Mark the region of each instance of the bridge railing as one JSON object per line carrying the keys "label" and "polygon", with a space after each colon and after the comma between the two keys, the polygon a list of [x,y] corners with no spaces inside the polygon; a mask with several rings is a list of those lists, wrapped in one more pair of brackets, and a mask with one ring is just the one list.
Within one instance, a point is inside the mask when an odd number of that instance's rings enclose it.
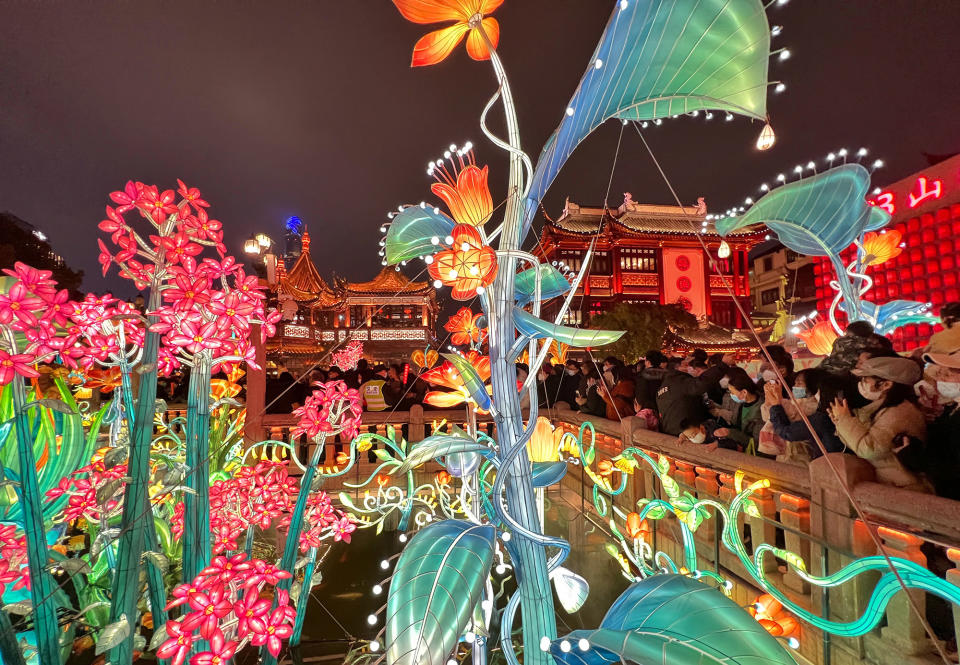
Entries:
{"label": "bridge railing", "polygon": [[[582,415],[564,408],[546,412],[555,426],[575,433],[588,418],[595,427],[598,459],[616,455],[629,444],[669,461],[669,475],[682,487],[701,499],[711,498],[727,506],[737,493],[736,472],[744,473],[744,483],[767,478],[771,485],[753,494],[758,515],[741,515],[740,533],[749,535],[749,542],[774,544],[801,555],[812,575],[825,577],[860,557],[879,554],[865,524],[858,517],[825,458],[800,467],[723,449],[711,451],[693,444],[678,445],[677,438],[646,430],[641,419],[628,417],[619,422]],[[878,532],[887,554],[914,561],[960,587],[960,502],[878,484],[870,463],[850,455],[832,454],[831,460]],[[903,591],[894,596],[879,627],[861,637],[832,637],[804,623],[799,653],[804,660],[821,665],[867,662],[879,665],[910,663],[915,665],[942,662]],[[850,622],[862,615],[878,574],[868,573],[834,588],[811,585],[771,556],[764,558],[765,576],[800,606],[837,622]],[[763,591],[734,554],[721,546],[718,519],[708,519],[694,532],[700,569],[712,568],[734,581],[733,598],[746,607]],[[399,430],[410,443],[422,440],[445,422],[465,426],[465,410],[427,410],[416,405],[406,412],[368,412],[363,415],[364,430],[385,434],[388,424]],[[960,633],[960,612],[938,598],[918,590],[910,592],[956,663],[956,638]],[[607,518],[599,519],[592,502],[592,483],[577,465],[570,465],[559,489],[570,504],[579,503],[586,517],[604,531]],[[660,482],[653,472],[643,467],[633,474],[627,489],[612,502],[626,513],[637,509],[637,499],[660,496]],[[680,532],[669,518],[657,521],[652,533],[654,551],[661,550],[677,561],[682,561]],[[290,416],[267,416],[262,419],[262,431],[247,431],[249,440],[287,440],[295,422]],[[325,445],[325,465],[334,464],[338,453],[346,451],[347,442],[332,441]],[[479,417],[480,427],[495,437],[494,423],[487,417]],[[310,451],[304,443],[301,459]]]}

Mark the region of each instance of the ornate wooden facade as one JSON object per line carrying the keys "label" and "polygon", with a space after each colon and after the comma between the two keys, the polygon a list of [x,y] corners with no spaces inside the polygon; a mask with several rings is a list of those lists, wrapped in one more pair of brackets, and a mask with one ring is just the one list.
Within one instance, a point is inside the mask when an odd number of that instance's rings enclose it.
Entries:
{"label": "ornate wooden facade", "polygon": [[332,286],[323,279],[310,256],[310,234],[304,230],[302,237],[302,252],[288,272],[278,263],[277,282],[271,286],[271,294],[284,316],[275,337],[267,341],[266,349],[268,360],[281,360],[289,367],[306,366],[324,358],[330,350],[351,339],[364,342],[364,355],[374,361],[404,360],[415,349],[435,344],[435,327],[438,310],[436,291],[428,282],[414,282],[393,268],[385,268],[371,281],[354,283],[335,277]]}
{"label": "ornate wooden facade", "polygon": [[[555,220],[546,219],[540,242],[534,251],[545,259],[578,271],[590,244],[594,243],[594,257],[564,322],[574,324],[588,323],[590,316],[607,310],[618,303],[680,303],[689,311],[725,328],[743,328],[744,321],[733,300],[738,300],[749,314],[750,306],[747,256],[750,248],[765,238],[763,229],[745,229],[728,236],[729,256],[717,260],[721,275],[710,268],[710,258],[699,241],[704,241],[711,255],[717,256],[721,240],[701,198],[699,206],[687,207],[638,204],[626,193],[624,203],[617,208],[585,207],[568,200],[561,216]],[[553,305],[554,314],[559,305]]]}

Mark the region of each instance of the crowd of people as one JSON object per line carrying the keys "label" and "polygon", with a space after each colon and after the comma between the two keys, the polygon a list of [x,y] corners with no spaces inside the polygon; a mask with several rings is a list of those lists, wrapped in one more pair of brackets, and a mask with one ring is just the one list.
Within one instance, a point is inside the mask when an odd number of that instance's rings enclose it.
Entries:
{"label": "crowd of people", "polygon": [[[700,445],[708,451],[722,448],[792,464],[804,464],[826,452],[856,455],[874,465],[879,482],[960,499],[960,427],[960,307],[943,308],[944,330],[932,336],[929,345],[907,358],[895,352],[888,338],[877,334],[866,321],[852,322],[836,341],[831,354],[816,367],[798,370],[790,353],[778,345],[767,345],[753,362],[737,363],[733,357],[697,349],[683,356],[670,356],[653,349],[633,366],[612,355],[601,362],[568,360],[562,365],[544,365],[537,372],[537,396],[541,410],[564,404],[587,415],[615,420],[636,416],[641,426],[676,437],[679,444]],[[303,403],[312,383],[341,380],[360,391],[366,411],[407,410],[416,403],[431,408],[423,399],[431,387],[418,373],[398,364],[372,366],[362,359],[354,370],[315,369],[298,379],[284,369],[267,384],[268,412],[288,413]],[[529,368],[520,362],[517,366],[518,386],[527,380]],[[521,392],[521,407],[529,407],[528,392]]]}

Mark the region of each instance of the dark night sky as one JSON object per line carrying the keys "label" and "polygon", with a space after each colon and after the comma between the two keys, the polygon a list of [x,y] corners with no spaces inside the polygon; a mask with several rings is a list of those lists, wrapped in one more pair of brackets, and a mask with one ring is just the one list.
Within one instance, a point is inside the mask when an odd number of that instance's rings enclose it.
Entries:
{"label": "dark night sky", "polygon": [[[386,0],[183,1],[88,2],[0,0],[0,115],[0,210],[8,210],[43,229],[70,264],[86,270],[85,290],[117,289],[118,279],[101,280],[94,237],[109,192],[131,178],[173,187],[177,176],[200,188],[227,230],[231,250],[240,255],[242,242],[254,229],[280,237],[283,220],[294,213],[306,221],[313,235],[313,254],[323,274],[335,271],[353,280],[370,279],[379,267],[376,252],[379,227],[396,204],[429,198],[425,164],[451,142],[475,141],[480,161],[491,163],[494,201],[503,199],[506,159],[480,133],[477,116],[496,85],[488,64],[470,61],[461,47],[440,67],[409,69],[412,44],[430,27],[407,23]],[[775,149],[761,154],[752,147],[761,125],[739,118],[729,123],[684,117],[647,132],[651,144],[686,204],[703,195],[715,212],[738,203],[772,175],[841,147],[866,147],[888,163],[874,181],[890,183],[926,165],[922,153],[960,152],[960,64],[955,47],[960,8],[955,0],[795,0],[769,11],[771,23],[785,26],[773,45],[790,47],[793,58],[771,64],[771,80],[784,79],[788,91],[771,95],[769,109],[779,138]],[[508,0],[495,14],[502,26],[500,51],[512,78],[525,150],[535,156],[561,115],[608,18],[612,0]],[[558,215],[565,196],[590,205],[602,203],[620,125],[614,120],[601,128],[576,151],[545,200],[548,213]],[[626,134],[609,200],[619,203],[623,190],[645,203],[673,202],[635,133]]]}

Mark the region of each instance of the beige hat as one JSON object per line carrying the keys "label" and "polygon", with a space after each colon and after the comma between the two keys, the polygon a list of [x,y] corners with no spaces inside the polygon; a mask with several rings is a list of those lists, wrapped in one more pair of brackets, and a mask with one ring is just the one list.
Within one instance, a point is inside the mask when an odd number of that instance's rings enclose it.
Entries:
{"label": "beige hat", "polygon": [[861,366],[852,370],[853,374],[859,376],[872,376],[907,385],[912,385],[918,382],[922,377],[921,367],[915,361],[900,357],[875,357],[864,361]]}
{"label": "beige hat", "polygon": [[923,355],[923,360],[926,362],[953,369],[960,369],[960,351],[949,353],[927,353]]}

